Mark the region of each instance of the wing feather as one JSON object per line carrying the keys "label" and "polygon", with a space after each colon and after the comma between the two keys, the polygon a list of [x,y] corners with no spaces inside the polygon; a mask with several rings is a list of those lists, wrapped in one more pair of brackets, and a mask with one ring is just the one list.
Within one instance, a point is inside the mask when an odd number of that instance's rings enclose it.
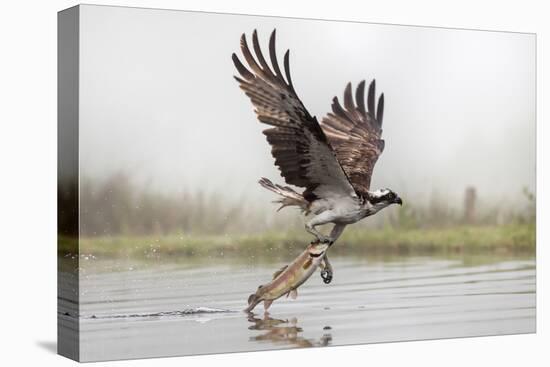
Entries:
{"label": "wing feather", "polygon": [[305,188],[304,196],[309,200],[330,194],[352,196],[356,194],[348,178],[317,119],[309,113],[295,92],[290,73],[289,62],[289,50],[284,54],[284,78],[277,60],[275,43],[276,39],[276,31],[272,32],[269,42],[269,57],[271,64],[270,66],[262,53],[256,30],[252,36],[253,55],[243,34],[240,42],[242,54],[249,68],[247,68],[234,53],[232,58],[236,68],[241,77],[235,77],[241,88],[250,99],[254,107],[259,121],[273,127],[262,131],[272,148],[271,152],[282,175],[288,184]]}
{"label": "wing feather", "polygon": [[369,189],[374,166],[384,148],[384,142],[381,138],[384,103],[383,93],[379,99],[375,114],[375,80],[369,84],[367,99],[367,109],[365,109],[365,81],[360,82],[355,92],[355,101],[353,101],[351,83],[347,84],[344,93],[344,109],[340,104],[336,96],[333,100],[332,111],[322,121],[321,125],[335,152],[339,162],[346,173],[356,192],[362,195],[366,195]]}

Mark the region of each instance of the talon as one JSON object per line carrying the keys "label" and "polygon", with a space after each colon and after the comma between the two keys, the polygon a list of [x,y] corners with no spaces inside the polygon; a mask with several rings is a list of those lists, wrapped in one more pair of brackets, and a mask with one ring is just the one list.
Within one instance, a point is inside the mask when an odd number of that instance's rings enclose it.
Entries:
{"label": "talon", "polygon": [[319,242],[323,244],[330,244],[332,243],[331,239],[326,237],[321,237],[323,238],[319,238]]}
{"label": "talon", "polygon": [[330,239],[326,237],[317,237],[310,243],[313,244],[325,244],[330,243]]}
{"label": "talon", "polygon": [[332,280],[333,277],[332,273],[326,270],[324,270],[321,272],[321,276],[323,280],[323,281],[325,284],[329,284]]}

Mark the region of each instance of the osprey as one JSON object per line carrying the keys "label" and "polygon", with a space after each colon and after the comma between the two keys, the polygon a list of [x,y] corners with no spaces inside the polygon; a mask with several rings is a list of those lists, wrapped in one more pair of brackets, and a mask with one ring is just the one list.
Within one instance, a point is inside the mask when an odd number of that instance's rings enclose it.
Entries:
{"label": "osprey", "polygon": [[[384,147],[384,142],[381,138],[384,103],[384,95],[380,95],[375,111],[375,80],[370,83],[365,106],[365,81],[360,82],[355,91],[355,101],[352,95],[352,85],[348,83],[344,92],[344,107],[335,96],[332,103],[332,112],[322,119],[321,124],[308,111],[299,98],[293,85],[289,69],[289,49],[284,56],[284,78],[278,64],[275,46],[276,30],[270,35],[269,46],[270,67],[262,54],[256,31],[251,35],[255,58],[249,49],[245,35],[241,35],[240,46],[249,69],[244,66],[235,53],[231,56],[240,77],[234,76],[241,88],[251,100],[259,121],[273,127],[263,131],[272,148],[271,152],[280,171],[287,184],[305,188],[301,194],[290,187],[274,184],[267,178],[262,178],[259,182],[263,187],[276,193],[281,197],[277,202],[282,204],[279,210],[287,206],[298,206],[306,215],[313,214],[312,218],[304,226],[319,242],[332,244],[341,234],[345,227],[375,213],[392,204],[402,204],[401,198],[390,189],[370,191],[370,185],[373,168]],[[315,227],[332,222],[334,226],[328,237],[319,232]]]}

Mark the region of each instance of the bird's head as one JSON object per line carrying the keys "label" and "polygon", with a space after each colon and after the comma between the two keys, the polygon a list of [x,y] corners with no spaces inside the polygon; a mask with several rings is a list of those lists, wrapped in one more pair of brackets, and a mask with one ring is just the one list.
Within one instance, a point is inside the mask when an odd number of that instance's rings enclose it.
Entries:
{"label": "bird's head", "polygon": [[379,205],[384,206],[388,206],[392,204],[397,204],[401,205],[403,204],[402,200],[396,193],[391,190],[386,188],[387,189],[382,189],[371,192],[368,199],[371,204],[376,206]]}

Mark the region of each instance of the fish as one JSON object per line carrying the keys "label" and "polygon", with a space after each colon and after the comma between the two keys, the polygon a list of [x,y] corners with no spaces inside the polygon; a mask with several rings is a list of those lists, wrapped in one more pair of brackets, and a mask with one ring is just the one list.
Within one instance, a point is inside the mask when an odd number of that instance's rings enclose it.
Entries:
{"label": "fish", "polygon": [[292,262],[288,265],[284,266],[273,274],[273,280],[265,285],[260,285],[255,293],[251,294],[248,299],[248,307],[243,311],[250,312],[262,301],[266,312],[274,301],[284,295],[293,299],[297,297],[297,289],[312,275],[322,262],[326,252],[330,245],[326,243],[321,243],[317,241],[309,244],[307,248]]}

